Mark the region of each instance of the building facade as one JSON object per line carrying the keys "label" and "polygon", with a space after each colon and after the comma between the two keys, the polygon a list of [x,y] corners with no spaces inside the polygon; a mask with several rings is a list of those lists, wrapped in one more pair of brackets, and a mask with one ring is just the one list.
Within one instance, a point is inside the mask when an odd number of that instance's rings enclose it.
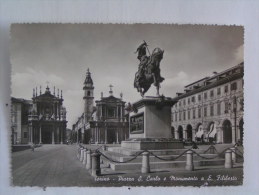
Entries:
{"label": "building facade", "polygon": [[63,144],[66,137],[66,110],[64,106],[63,107],[63,103],[62,90],[59,96],[59,89],[56,97],[55,92],[55,87],[52,95],[48,86],[47,87],[45,93],[42,94],[40,88],[40,95],[37,95],[37,91],[33,90],[32,107],[31,111],[28,117],[28,130],[29,138],[28,142],[36,144],[40,143],[41,144]]}
{"label": "building facade", "polygon": [[177,93],[177,97],[174,99],[178,101],[172,108],[172,135],[177,139],[188,141],[224,143],[236,143],[239,141],[243,142],[243,123],[244,101],[243,87],[244,83],[243,77],[244,71],[244,62],[236,66],[219,73],[214,73],[212,77],[207,77],[185,86],[185,93]]}
{"label": "building facade", "polygon": [[12,96],[11,101],[11,140],[12,144],[27,144],[28,142],[29,137],[28,132],[28,116],[32,106],[32,101],[19,98],[13,98]]}
{"label": "building facade", "polygon": [[96,101],[95,100],[96,106],[94,106],[94,88],[93,81],[90,74],[89,69],[87,71],[83,89],[84,91],[84,112],[78,119],[72,128],[74,133],[77,137],[77,142],[86,143],[104,143],[102,144],[111,143],[119,143],[122,141],[127,139],[129,135],[128,130],[128,121],[126,121],[125,112],[125,103],[122,99],[122,93],[119,99],[113,96],[112,86],[110,86],[109,96],[104,98],[102,93],[101,95],[101,99]]}

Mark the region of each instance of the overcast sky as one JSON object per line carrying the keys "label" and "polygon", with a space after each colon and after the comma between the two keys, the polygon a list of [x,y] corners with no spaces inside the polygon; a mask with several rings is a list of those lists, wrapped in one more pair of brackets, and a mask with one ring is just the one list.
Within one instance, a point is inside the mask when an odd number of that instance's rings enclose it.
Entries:
{"label": "overcast sky", "polygon": [[[161,74],[165,79],[161,86],[161,93],[170,97],[174,97],[176,92],[183,92],[184,86],[201,78],[212,75],[213,70],[219,72],[236,65],[243,61],[243,28],[237,26],[179,25],[137,24],[133,25],[117,24],[14,24],[11,29],[11,44],[10,48],[12,68],[12,97],[31,99],[32,95],[32,89],[41,85],[44,92],[48,81],[52,92],[54,85],[63,91],[64,105],[67,109],[67,114],[68,126],[70,129],[72,125],[83,112],[83,84],[87,68],[89,68],[93,79],[95,100],[100,99],[100,93],[103,92],[104,96],[108,96],[109,84],[113,85],[114,96],[119,97],[120,92],[122,92],[124,101],[129,102],[136,101],[141,97],[133,87],[134,75],[138,68],[139,61],[137,59],[136,49],[144,40],[148,43],[150,52],[157,46],[164,50],[164,57],[160,64]],[[146,95],[155,95],[155,89],[153,86]]]}

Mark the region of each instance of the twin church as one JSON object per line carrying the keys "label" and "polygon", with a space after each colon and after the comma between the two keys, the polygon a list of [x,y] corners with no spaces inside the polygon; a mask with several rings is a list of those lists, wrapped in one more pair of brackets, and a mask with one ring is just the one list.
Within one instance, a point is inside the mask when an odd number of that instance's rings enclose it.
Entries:
{"label": "twin church", "polygon": [[103,97],[103,93],[101,93],[101,99],[94,101],[94,84],[89,70],[88,68],[86,75],[83,88],[84,92],[84,111],[78,119],[74,125],[73,123],[72,130],[76,136],[74,141],[87,144],[90,143],[102,144],[119,143],[122,141],[127,139],[129,135],[128,126],[128,120],[126,116],[125,109],[125,103],[122,97],[122,92],[119,97],[114,97],[112,87],[110,84],[109,97]]}

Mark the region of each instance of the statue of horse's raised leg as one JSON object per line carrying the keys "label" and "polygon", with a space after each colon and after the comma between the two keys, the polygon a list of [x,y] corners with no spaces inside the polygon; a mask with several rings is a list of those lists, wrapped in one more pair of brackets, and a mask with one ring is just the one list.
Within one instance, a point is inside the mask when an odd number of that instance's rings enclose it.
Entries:
{"label": "statue of horse's raised leg", "polygon": [[157,87],[156,85],[157,92],[157,96],[160,96],[159,91],[159,87],[160,89],[159,83]]}
{"label": "statue of horse's raised leg", "polygon": [[155,87],[156,85],[157,93],[156,95],[159,96],[161,95],[159,93],[160,83],[157,81],[155,73],[152,73],[153,78],[154,82],[153,83]]}

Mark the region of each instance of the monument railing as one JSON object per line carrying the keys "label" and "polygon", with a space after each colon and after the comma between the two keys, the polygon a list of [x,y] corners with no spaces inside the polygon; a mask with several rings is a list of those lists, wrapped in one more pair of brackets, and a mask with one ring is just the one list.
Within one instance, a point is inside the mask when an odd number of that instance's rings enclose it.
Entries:
{"label": "monument railing", "polygon": [[[243,159],[243,152],[240,151],[236,146],[236,145],[227,148],[220,152],[218,152],[214,146],[210,146],[202,155],[193,149],[187,149],[180,154],[175,157],[164,158],[157,155],[153,152],[148,150],[143,150],[134,154],[132,158],[122,161],[116,160],[110,157],[100,150],[101,149],[101,147],[104,152],[106,148],[102,146],[94,150],[87,149],[87,148],[80,145],[79,144],[78,153],[78,157],[80,160],[80,155],[82,155],[82,150],[84,150],[88,151],[94,154],[91,154],[91,159],[87,159],[92,163],[91,167],[87,167],[90,165],[87,163],[86,167],[91,170],[91,175],[95,176],[101,174],[101,170],[100,165],[103,161],[100,157],[102,156],[109,161],[115,163],[128,163],[134,160],[141,155],[142,155],[142,167],[141,171],[142,173],[146,173],[150,172],[150,167],[149,156],[153,156],[158,159],[164,161],[174,161],[186,154],[186,165],[185,169],[191,171],[195,170],[194,169],[194,165],[193,155],[196,155],[202,159],[210,160],[215,159],[219,157],[222,158],[222,155],[225,155],[225,168],[232,168],[234,163],[236,163],[236,158],[240,158]],[[211,151],[213,150],[214,157],[210,157],[204,156],[207,151]]]}

